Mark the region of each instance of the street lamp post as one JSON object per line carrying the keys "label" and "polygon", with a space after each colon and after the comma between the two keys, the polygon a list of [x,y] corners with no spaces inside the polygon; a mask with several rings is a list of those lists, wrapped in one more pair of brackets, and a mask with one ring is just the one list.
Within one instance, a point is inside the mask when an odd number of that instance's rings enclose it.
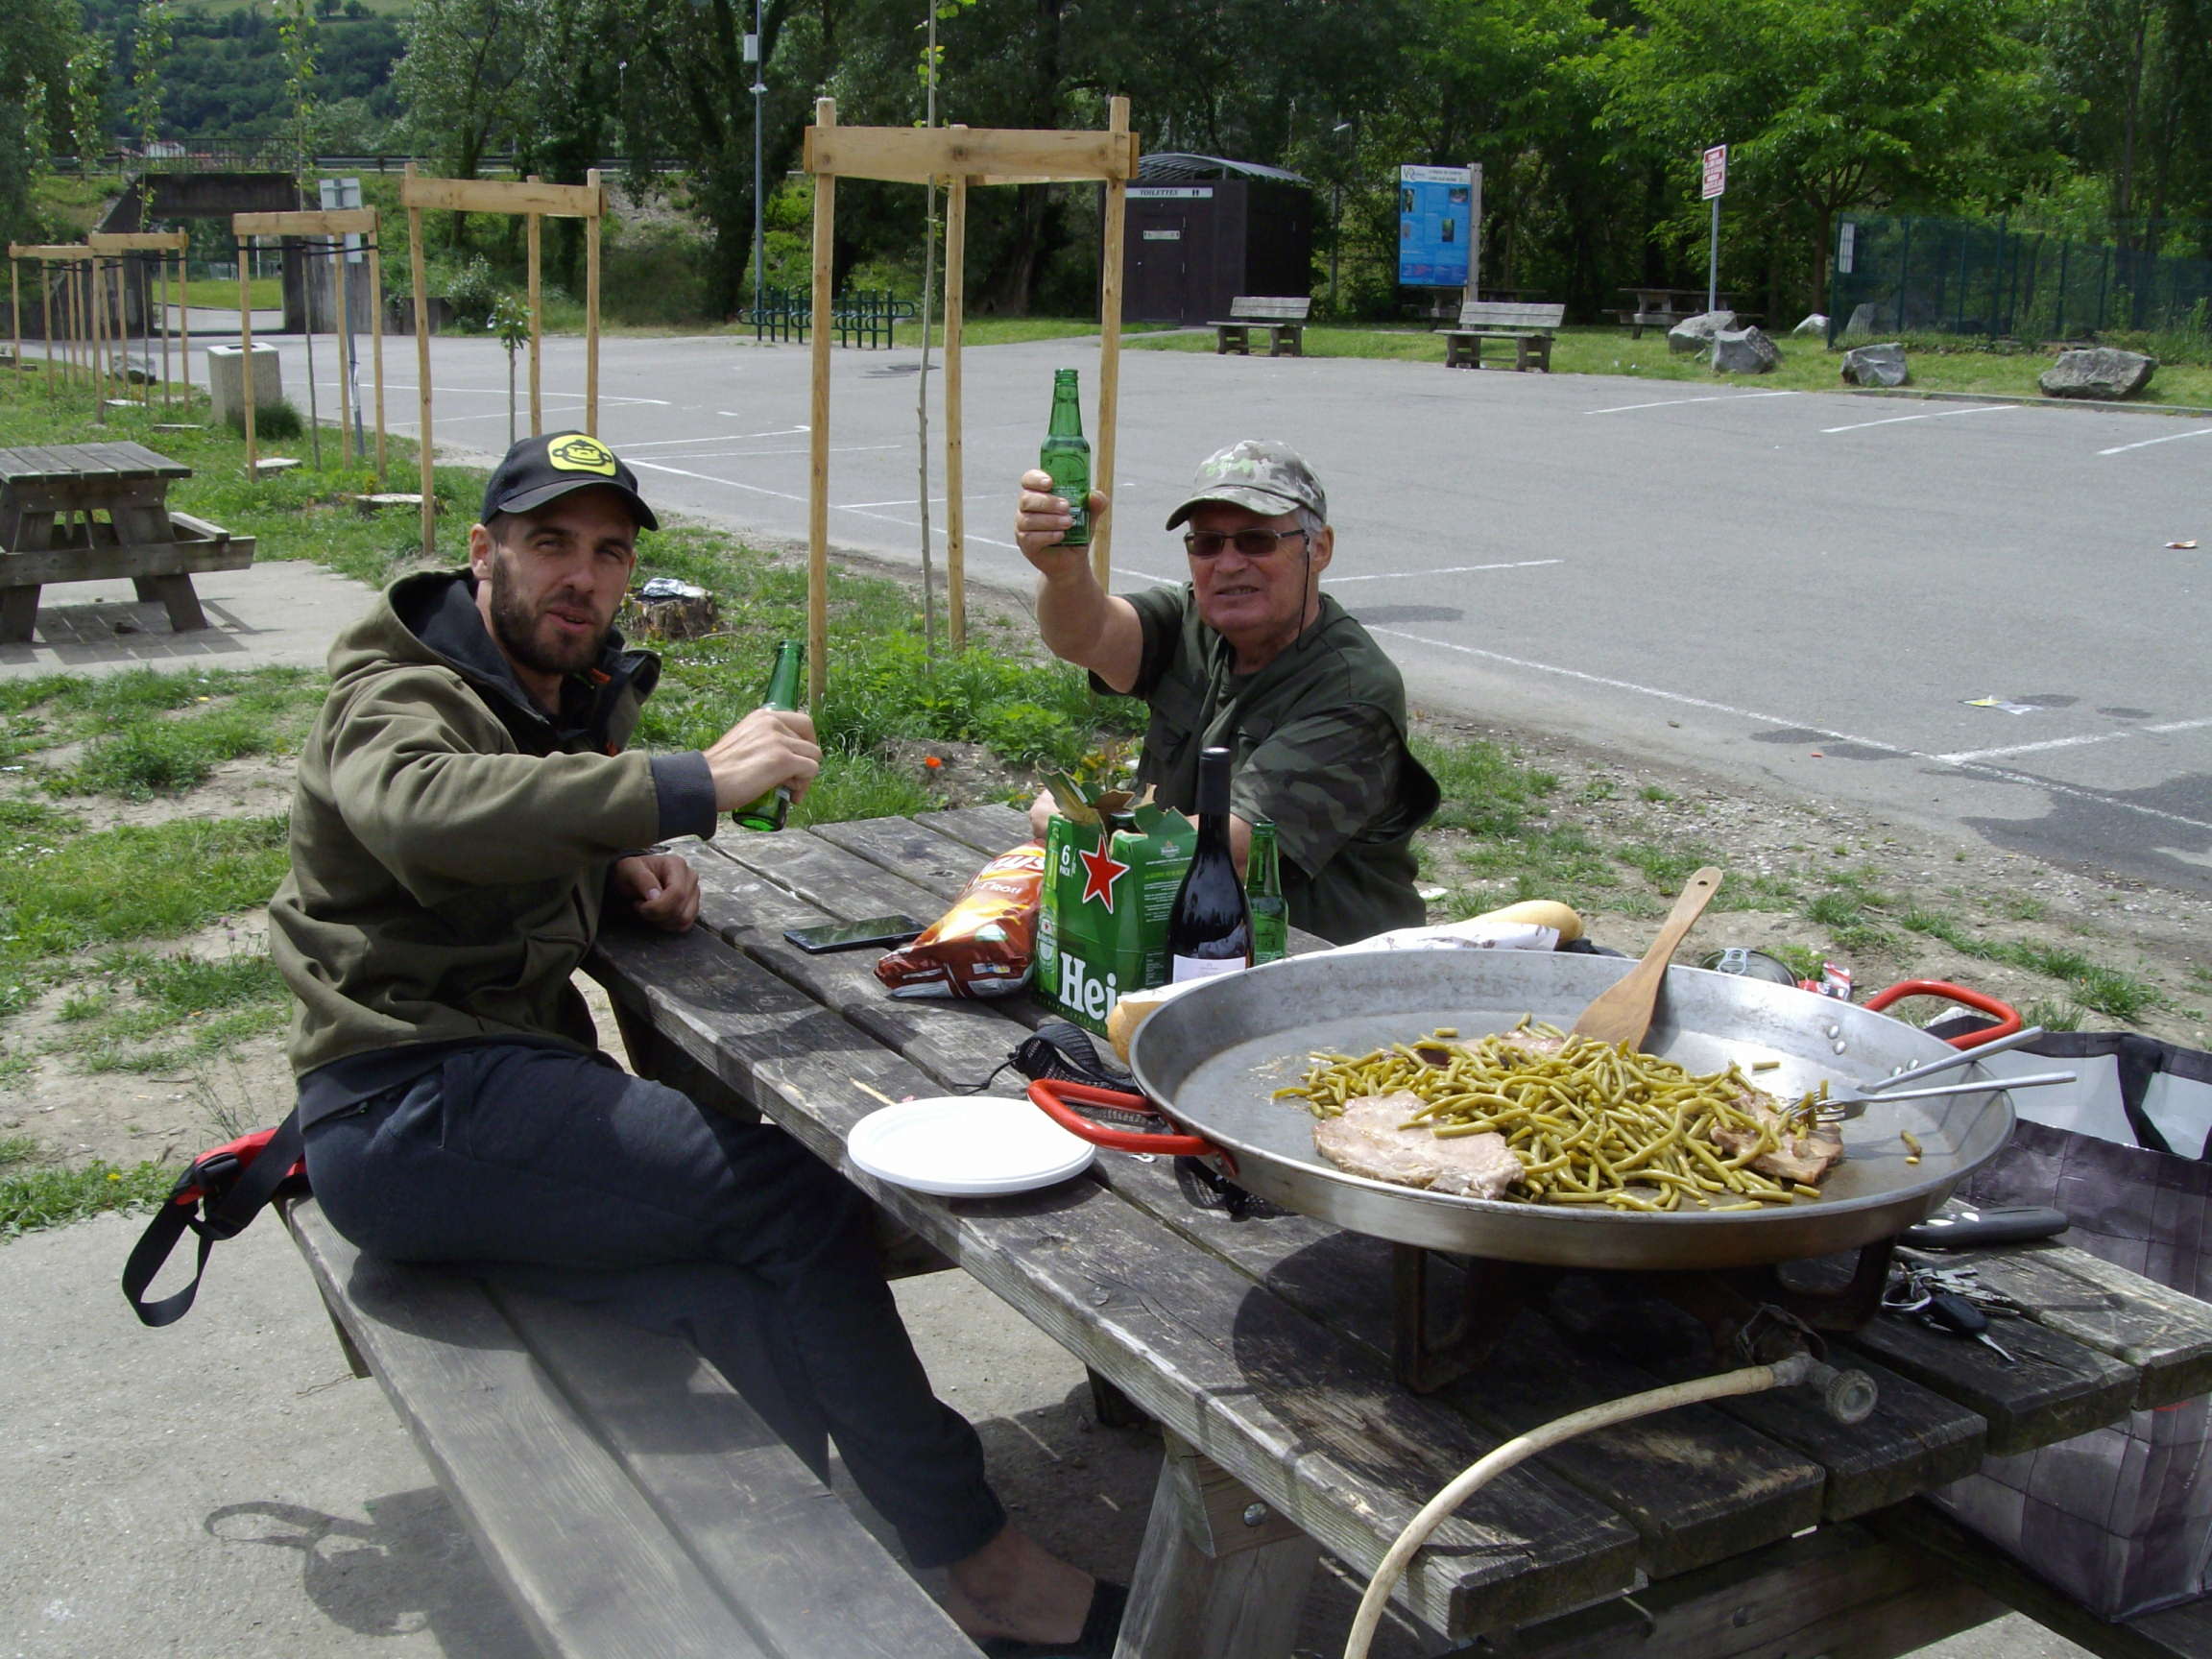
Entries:
{"label": "street lamp post", "polygon": [[[1337,169],[1333,190],[1330,275],[1330,308],[1333,314],[1337,310],[1340,246],[1341,200],[1343,187],[1341,164]],[[1351,131],[1353,123],[1345,120],[1333,127],[1332,136]]]}
{"label": "street lamp post", "polygon": [[745,59],[754,64],[754,78],[751,87],[754,108],[754,178],[753,284],[756,318],[759,313],[762,301],[764,245],[763,223],[763,101],[766,90],[762,71],[762,0],[754,0],[754,30],[745,41]]}

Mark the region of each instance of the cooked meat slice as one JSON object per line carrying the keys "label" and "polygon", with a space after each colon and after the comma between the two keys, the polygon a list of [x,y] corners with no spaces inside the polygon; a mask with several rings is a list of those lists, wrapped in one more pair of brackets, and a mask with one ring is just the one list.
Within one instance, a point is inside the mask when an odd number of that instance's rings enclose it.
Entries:
{"label": "cooked meat slice", "polygon": [[[1778,1145],[1752,1161],[1747,1167],[1778,1180],[1815,1186],[1844,1154],[1839,1133],[1833,1125],[1817,1124],[1810,1135],[1791,1137],[1781,1133],[1782,1115],[1773,1096],[1762,1091],[1746,1091],[1738,1103],[1762,1122],[1776,1127]],[[1714,1141],[1732,1157],[1746,1153],[1759,1140],[1758,1132],[1749,1128],[1719,1128],[1713,1130]]]}
{"label": "cooked meat slice", "polygon": [[1493,1133],[1439,1138],[1424,1126],[1404,1127],[1425,1103],[1409,1091],[1354,1099],[1340,1116],[1316,1122],[1313,1136],[1317,1152],[1336,1166],[1368,1178],[1473,1197],[1499,1198],[1523,1174],[1523,1166],[1501,1136]]}

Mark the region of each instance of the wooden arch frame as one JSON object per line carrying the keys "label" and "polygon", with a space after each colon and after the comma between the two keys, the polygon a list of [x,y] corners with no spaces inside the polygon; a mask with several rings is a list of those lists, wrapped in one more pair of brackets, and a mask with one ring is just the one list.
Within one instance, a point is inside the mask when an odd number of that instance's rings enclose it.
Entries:
{"label": "wooden arch frame", "polygon": [[[234,213],[231,224],[237,245],[240,295],[241,396],[249,479],[259,478],[252,351],[252,346],[249,239],[261,235],[337,238],[334,287],[340,332],[349,325],[344,237],[351,233],[365,235],[371,288],[373,377],[374,389],[376,473],[381,489],[386,467],[386,440],[381,313],[382,294],[378,212],[372,208]],[[341,402],[342,457],[358,458],[349,394]],[[312,283],[308,284],[305,322],[312,324]],[[340,355],[342,386],[348,381],[343,349]]]}
{"label": "wooden arch frame", "polygon": [[[834,100],[817,100],[815,125],[806,132],[804,167],[814,179],[808,597],[809,701],[818,708],[826,686],[830,361],[835,181],[841,177],[913,183],[947,181],[945,364],[949,623],[952,648],[965,644],[959,341],[963,300],[966,196],[968,186],[1102,181],[1107,191],[1101,259],[1101,346],[1095,478],[1110,490],[1115,457],[1125,191],[1140,159],[1126,96],[1112,98],[1105,131],[979,129],[844,128],[836,125]],[[1092,546],[1094,568],[1102,587],[1110,577],[1110,523],[1098,524]]]}
{"label": "wooden arch frame", "polygon": [[585,185],[547,184],[535,176],[523,181],[422,178],[410,161],[401,183],[401,204],[408,211],[419,380],[421,526],[422,554],[435,557],[436,535],[432,433],[433,416],[422,211],[427,210],[520,214],[527,218],[528,301],[530,317],[529,387],[532,435],[541,432],[541,218],[549,216],[583,218],[587,225],[586,340],[587,349],[585,432],[595,436],[598,399],[600,250],[600,225],[607,205],[599,170],[589,170]]}
{"label": "wooden arch frame", "polygon": [[[95,257],[88,244],[9,244],[16,369],[21,371],[19,260],[37,260],[40,266],[41,318],[48,395],[53,397],[56,349],[59,343],[65,380],[75,383],[87,342],[84,283],[87,275],[78,268]],[[65,266],[60,320],[65,332],[57,336],[52,265]]]}
{"label": "wooden arch frame", "polygon": [[[86,239],[98,271],[103,260],[115,255],[118,278],[124,274],[124,261],[132,255],[155,254],[163,296],[160,339],[161,382],[164,410],[170,407],[170,358],[172,322],[167,295],[172,254],[175,262],[180,300],[188,312],[188,291],[184,281],[189,237],[185,230],[169,231],[88,232]],[[126,389],[129,383],[128,307],[125,302],[117,307],[117,324],[125,338],[117,348]],[[188,381],[188,329],[180,342],[180,362],[185,368]],[[149,320],[146,333],[150,373],[154,331]],[[145,292],[149,305],[154,302],[150,281]],[[144,401],[151,403],[150,388]],[[105,278],[101,279],[105,304]]]}

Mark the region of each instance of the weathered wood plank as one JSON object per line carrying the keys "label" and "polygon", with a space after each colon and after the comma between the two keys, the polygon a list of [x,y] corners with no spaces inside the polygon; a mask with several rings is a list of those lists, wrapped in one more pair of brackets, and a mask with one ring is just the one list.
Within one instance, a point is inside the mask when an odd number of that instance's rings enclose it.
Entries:
{"label": "weathered wood plank", "polygon": [[[1015,1199],[947,1202],[854,1177],[879,1203],[1343,1558],[1373,1569],[1387,1542],[1432,1491],[1494,1444],[1443,1407],[1405,1394],[1375,1358],[1126,1206],[1098,1183],[1083,1180]],[[648,999],[657,1022],[824,1157],[840,1161],[844,1135],[877,1102],[852,1085],[856,1077],[892,1098],[929,1090],[929,1078],[704,931],[646,945],[610,938],[598,955],[616,995]],[[1633,1578],[1633,1535],[1601,1505],[1525,1468],[1479,1495],[1421,1557],[1407,1593],[1418,1618],[1452,1634],[1527,1618],[1623,1589]]]}
{"label": "weathered wood plank", "polygon": [[[1839,1424],[1827,1412],[1816,1390],[1781,1389],[1717,1402],[1717,1407],[1821,1465],[1828,1475],[1821,1516],[1828,1521],[1845,1520],[1972,1474],[1985,1454],[1986,1425],[1981,1414],[1863,1357],[1852,1361],[1876,1382],[1880,1401],[1872,1416],[1858,1425]],[[1550,1314],[1582,1336],[1608,1343],[1624,1358],[1666,1382],[1705,1375],[1714,1367],[1709,1331],[1685,1311],[1654,1298],[1623,1298],[1624,1276],[1568,1276],[1551,1298]]]}
{"label": "weathered wood plank", "polygon": [[[2193,1398],[2212,1388],[2212,1306],[2055,1239],[2050,1242],[1975,1252],[1910,1253],[1911,1259],[1933,1266],[1974,1269],[1981,1283],[2021,1304],[2027,1319],[2141,1370],[2142,1385],[2132,1405],[2149,1409]],[[2005,1320],[1995,1328],[1999,1341],[2017,1321]]]}
{"label": "weathered wood plank", "polygon": [[251,538],[225,541],[179,541],[80,546],[0,554],[0,581],[12,586],[55,585],[70,582],[243,569],[254,563],[255,543]]}
{"label": "weathered wood plank", "polygon": [[[1551,1450],[1539,1461],[1628,1518],[1643,1539],[1640,1565],[1653,1578],[1674,1575],[1784,1538],[1820,1520],[1823,1469],[1709,1406],[1677,1409],[1585,1434]],[[1547,1319],[1524,1312],[1485,1364],[1444,1390],[1445,1398],[1503,1439],[1540,1428],[1564,1414],[1658,1387],[1658,1378],[1566,1338]]]}
{"label": "weathered wood plank", "polygon": [[776,1653],[801,1659],[833,1646],[841,1659],[974,1659],[975,1647],[926,1592],[709,1364],[682,1345],[638,1340],[639,1333],[600,1314],[555,1301],[494,1290],[493,1296],[599,1441],[609,1446],[667,1525]]}
{"label": "weathered wood plank", "polygon": [[1886,1313],[1835,1344],[1838,1352],[1866,1356],[1981,1413],[1988,1423],[1987,1453],[2000,1456],[2054,1443],[2112,1421],[2125,1413],[2139,1391],[2139,1371],[2056,1333],[2025,1320],[1999,1321],[1990,1334],[2018,1362],[2010,1365],[1981,1342],[1929,1327],[1912,1317]]}
{"label": "weathered wood plank", "polygon": [[1617,1599],[1519,1631],[1500,1648],[1516,1659],[1788,1659],[1813,1653],[1827,1659],[1890,1659],[1998,1617],[2004,1605],[1940,1565],[1890,1548],[1861,1528],[1840,1526],[1781,1543],[1731,1562],[1645,1587],[1628,1599]]}
{"label": "weathered wood plank", "polygon": [[1030,839],[1026,810],[997,804],[920,814],[914,821],[955,841],[961,841],[988,856],[1022,844]]}
{"label": "weathered wood plank", "polygon": [[[311,1199],[288,1208],[287,1222],[327,1300],[348,1316],[349,1330],[541,1648],[564,1659],[635,1659],[691,1652],[771,1659],[603,1446],[593,1438],[478,1284],[455,1276],[405,1268],[361,1256],[329,1227]],[[682,1345],[635,1333],[638,1347]]]}

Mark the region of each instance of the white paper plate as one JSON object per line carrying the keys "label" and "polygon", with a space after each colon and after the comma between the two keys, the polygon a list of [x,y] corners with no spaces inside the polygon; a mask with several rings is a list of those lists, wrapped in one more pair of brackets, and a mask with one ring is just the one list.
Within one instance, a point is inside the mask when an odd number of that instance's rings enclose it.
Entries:
{"label": "white paper plate", "polygon": [[861,1119],[848,1136],[847,1152],[854,1166],[878,1178],[917,1190],[946,1195],[990,1195],[1025,1191],[1068,1179],[1090,1166],[1096,1148],[1058,1125],[1029,1101],[991,1096],[953,1096],[911,1100],[881,1109]]}

